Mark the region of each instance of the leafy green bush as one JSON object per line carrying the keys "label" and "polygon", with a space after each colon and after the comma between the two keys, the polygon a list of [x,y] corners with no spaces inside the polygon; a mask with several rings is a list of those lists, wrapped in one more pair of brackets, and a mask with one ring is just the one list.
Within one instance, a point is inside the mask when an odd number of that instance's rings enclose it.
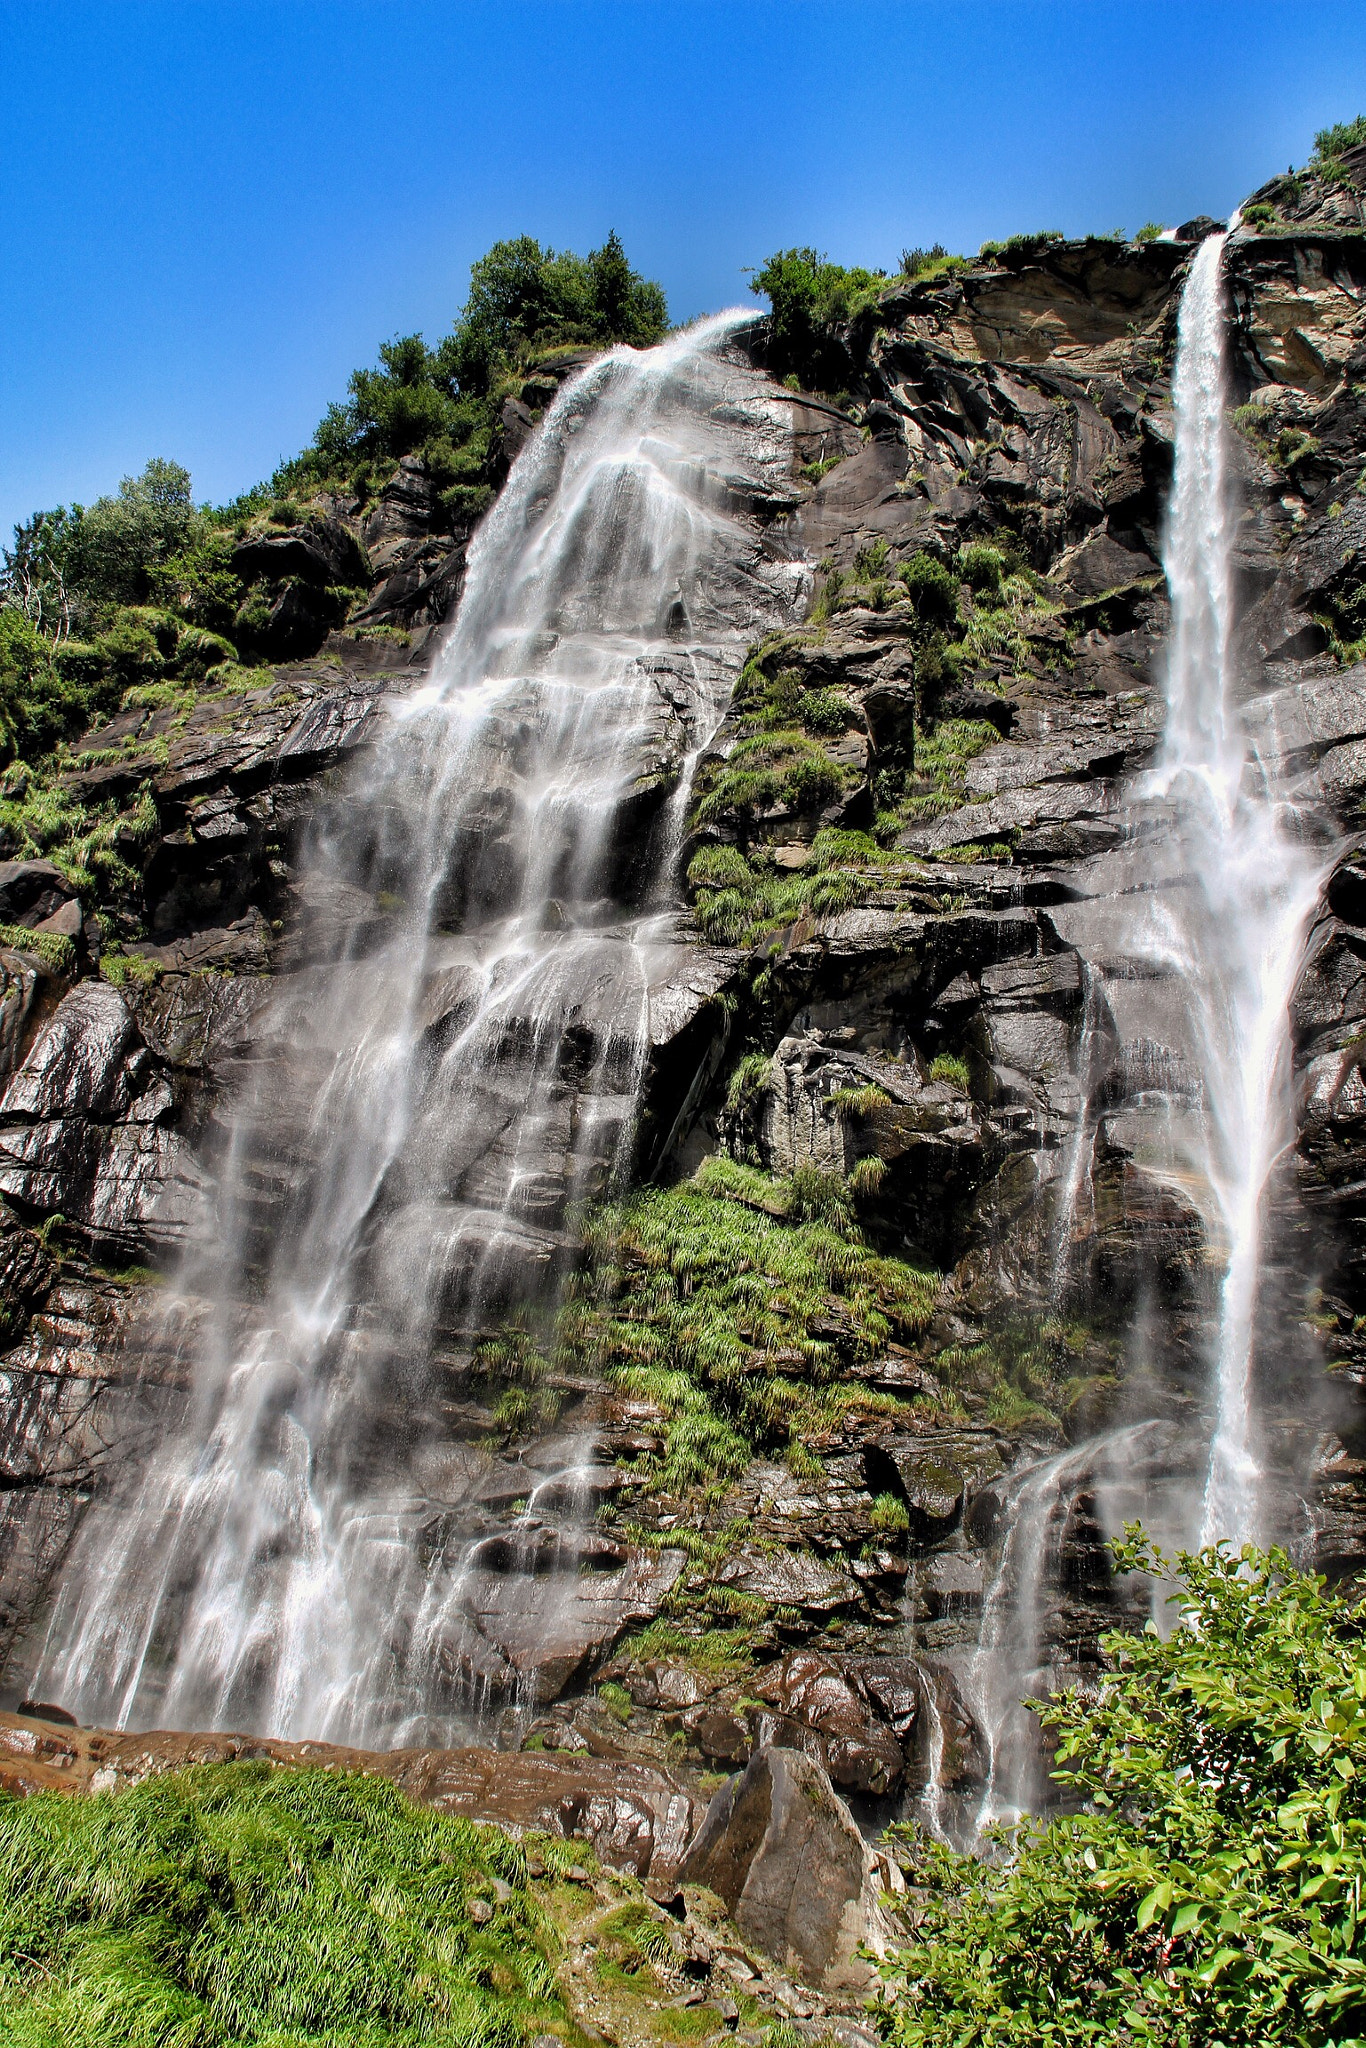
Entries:
{"label": "leafy green bush", "polygon": [[1317,132],[1314,139],[1314,159],[1317,165],[1330,166],[1349,150],[1366,145],[1366,115],[1360,115],[1350,121],[1333,125]]}
{"label": "leafy green bush", "polygon": [[[1040,1714],[1059,1739],[1055,1778],[1083,1810],[1022,1831],[1014,1860],[982,1863],[921,1843],[913,1875],[914,1944],[888,1964],[885,2013],[890,2039],[908,2048],[954,2043],[1159,2044],[1190,2048],[1246,2043],[1345,2048],[1366,2038],[1366,1947],[1360,1929],[1366,1859],[1366,1655],[1358,1613],[1294,1567],[1283,1552],[1245,1549],[1238,1558],[1212,1549],[1178,1559],[1179,1624],[1169,1636],[1111,1634],[1102,1644],[1113,1667],[1094,1691],[1057,1696]],[[1129,1532],[1118,1566],[1165,1575],[1172,1569],[1139,1532]]]}
{"label": "leafy green bush", "polygon": [[811,247],[801,247],[773,253],[751,279],[751,291],[769,298],[771,309],[769,365],[776,376],[794,372],[808,389],[837,390],[847,372],[844,354],[830,331],[837,325],[876,305],[879,293],[887,282],[886,273],[835,264]]}
{"label": "leafy green bush", "polygon": [[[247,1762],[196,1768],[111,1795],[79,1798],[49,1793],[0,1805],[0,2033],[16,2048],[247,2048],[247,2044],[327,2048],[514,2048],[542,2022],[563,2017],[550,1961],[550,1926],[527,1891],[524,1853],[499,1833],[417,1808],[386,1780]],[[482,1926],[471,1920],[470,1905],[481,1896],[492,1911]]]}
{"label": "leafy green bush", "polygon": [[1163,224],[1156,221],[1147,221],[1137,231],[1134,239],[1137,243],[1145,245],[1158,240],[1165,231]]}
{"label": "leafy green bush", "polygon": [[227,528],[200,518],[175,550],[148,563],[148,580],[153,601],[196,626],[219,634],[228,635],[242,596],[242,582],[229,566],[235,535]]}
{"label": "leafy green bush", "polygon": [[897,573],[918,616],[923,623],[950,626],[958,621],[960,595],[958,581],[949,569],[922,550],[900,567]]}
{"label": "leafy green bush", "polygon": [[96,673],[88,681],[54,656],[53,646],[20,609],[0,605],[0,759],[35,758],[50,751],[58,741],[83,729],[95,704],[102,701],[103,660],[96,658],[91,665]]}
{"label": "leafy green bush", "polygon": [[854,719],[848,700],[835,689],[817,689],[804,692],[798,700],[796,710],[799,721],[808,732],[827,737],[837,736],[846,731]]}

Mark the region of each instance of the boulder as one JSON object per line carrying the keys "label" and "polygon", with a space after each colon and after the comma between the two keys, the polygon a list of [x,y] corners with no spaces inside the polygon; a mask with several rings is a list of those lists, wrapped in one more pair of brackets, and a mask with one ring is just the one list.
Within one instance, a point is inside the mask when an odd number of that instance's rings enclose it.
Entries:
{"label": "boulder", "polygon": [[337,520],[325,516],[293,528],[249,534],[236,545],[231,557],[233,571],[248,583],[262,579],[270,581],[297,578],[316,586],[359,583],[366,575],[365,558],[351,533]]}
{"label": "boulder", "polygon": [[51,917],[74,898],[75,892],[65,876],[52,862],[44,860],[0,860],[0,923],[22,924],[31,928]]}
{"label": "boulder", "polygon": [[822,1765],[833,1782],[852,1790],[880,1795],[895,1791],[903,1775],[903,1756],[899,1741],[861,1694],[855,1674],[836,1661],[812,1650],[797,1650],[755,1683],[755,1690],[775,1711],[778,1721],[766,1739],[799,1749]]}
{"label": "boulder", "polygon": [[850,1968],[869,1927],[863,1894],[872,1863],[855,1823],[821,1767],[794,1750],[769,1745],[756,1753],[744,1771],[718,1790],[680,1869],[680,1883],[704,1886],[721,1897],[743,1938],[802,1980],[827,1987],[858,1973]]}

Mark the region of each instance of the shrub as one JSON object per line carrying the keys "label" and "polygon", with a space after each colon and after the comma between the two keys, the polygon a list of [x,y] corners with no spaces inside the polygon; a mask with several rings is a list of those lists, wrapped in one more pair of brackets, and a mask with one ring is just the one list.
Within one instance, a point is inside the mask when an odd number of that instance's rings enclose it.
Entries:
{"label": "shrub", "polygon": [[[151,1779],[122,1793],[84,1798],[49,1792],[0,1806],[0,2033],[26,2048],[200,2047],[324,2043],[331,2047],[511,2048],[562,2013],[549,1957],[554,1936],[527,1889],[524,1853],[498,1832],[418,1808],[384,1779],[239,1761]],[[482,1926],[470,1919],[471,1900],[482,1895],[493,1912]]]}
{"label": "shrub", "polygon": [[904,248],[901,253],[901,274],[911,277],[918,276],[943,259],[948,253],[943,244],[935,243],[930,249],[920,247]]}
{"label": "shrub", "polygon": [[1003,551],[987,543],[969,543],[958,549],[957,566],[960,579],[979,595],[998,596],[1009,565]]}
{"label": "shrub", "polygon": [[1002,240],[990,240],[982,243],[979,253],[982,258],[990,258],[1002,255],[1028,256],[1042,253],[1049,247],[1067,239],[1062,231],[1040,231],[1030,234],[1017,234]]}
{"label": "shrub", "polygon": [[194,625],[219,634],[227,634],[242,596],[242,582],[229,566],[234,539],[230,531],[200,519],[173,552],[148,564],[148,585],[154,602],[178,613]]}
{"label": "shrub", "polygon": [[[1110,1668],[1094,1690],[1057,1696],[1039,1712],[1059,1738],[1055,1779],[1082,1810],[1021,1831],[1014,1860],[983,1864],[924,1844],[914,1853],[915,1943],[887,1967],[886,2032],[905,2048],[944,2043],[1169,2044],[1181,2048],[1247,2043],[1348,2048],[1366,2033],[1366,1972],[1357,1907],[1366,1870],[1366,1664],[1359,1617],[1278,1551],[1245,1549],[1238,1558],[1212,1548],[1177,1560],[1177,1628],[1104,1638]],[[1137,1531],[1118,1550],[1119,1568],[1165,1576],[1171,1568]]]}
{"label": "shrub", "polygon": [[772,254],[751,279],[751,291],[769,298],[771,309],[769,365],[777,376],[794,371],[810,389],[835,389],[846,373],[843,355],[829,330],[875,304],[886,274],[836,264],[812,248],[803,246]]}
{"label": "shrub", "polygon": [[587,1232],[588,1261],[561,1319],[561,1341],[570,1360],[604,1372],[625,1390],[658,1403],[667,1418],[662,1474],[669,1485],[704,1485],[739,1473],[760,1446],[779,1448],[828,1426],[853,1403],[876,1408],[887,1399],[847,1384],[846,1364],[874,1354],[895,1328],[909,1335],[926,1327],[939,1283],[938,1275],[873,1253],[852,1221],[849,1197],[841,1179],[806,1169],[784,1182],[719,1156],[705,1162],[692,1180],[668,1189],[652,1189],[595,1214]]}
{"label": "shrub", "polygon": [[836,801],[844,785],[844,772],[837,764],[822,753],[813,753],[801,756],[789,770],[784,780],[782,793],[785,801],[797,812],[818,811]]}
{"label": "shrub", "polygon": [[1163,224],[1155,221],[1148,221],[1139,228],[1135,236],[1136,243],[1147,244],[1158,240],[1165,231]]}
{"label": "shrub", "polygon": [[923,623],[951,625],[957,622],[959,607],[959,582],[945,566],[922,550],[901,566],[898,572],[914,610]]}
{"label": "shrub", "polygon": [[59,740],[80,730],[87,723],[92,706],[99,698],[104,662],[89,649],[80,650],[91,658],[87,665],[71,655],[71,643],[64,643],[65,662],[54,659],[54,649],[20,609],[0,606],[0,756],[7,760],[20,757],[32,760],[50,751]]}
{"label": "shrub", "polygon": [[803,692],[796,704],[797,715],[803,727],[809,732],[824,736],[837,736],[847,730],[853,719],[849,702],[837,691],[826,688]]}
{"label": "shrub", "polygon": [[932,1058],[929,1070],[930,1078],[935,1081],[948,1083],[967,1092],[970,1088],[970,1073],[967,1063],[960,1055],[941,1053]]}
{"label": "shrub", "polygon": [[1333,125],[1317,132],[1314,139],[1314,159],[1317,165],[1329,166],[1349,150],[1366,145],[1366,115],[1360,115],[1350,121]]}

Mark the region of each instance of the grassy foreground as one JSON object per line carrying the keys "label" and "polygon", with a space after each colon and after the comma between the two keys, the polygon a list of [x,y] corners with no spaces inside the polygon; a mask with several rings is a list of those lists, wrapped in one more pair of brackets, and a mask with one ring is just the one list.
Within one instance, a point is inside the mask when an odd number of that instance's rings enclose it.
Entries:
{"label": "grassy foreground", "polygon": [[420,1809],[383,1779],[246,1762],[193,1768],[119,1793],[83,1799],[56,1793],[0,1802],[0,2039],[12,2048],[335,2048],[509,2048],[564,2018],[552,1966],[554,1929],[528,1890],[525,1857],[518,1845],[495,1831]]}

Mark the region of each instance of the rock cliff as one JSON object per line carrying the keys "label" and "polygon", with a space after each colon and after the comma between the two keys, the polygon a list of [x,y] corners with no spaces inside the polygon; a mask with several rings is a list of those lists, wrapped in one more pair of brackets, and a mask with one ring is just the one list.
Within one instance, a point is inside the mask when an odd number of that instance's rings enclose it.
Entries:
{"label": "rock cliff", "polygon": [[[1173,450],[1170,387],[1178,296],[1202,222],[1165,241],[1034,241],[895,285],[828,341],[839,398],[789,388],[795,474],[750,510],[815,577],[808,621],[755,643],[725,722],[698,767],[684,855],[688,902],[653,992],[637,1177],[737,1209],[775,1260],[831,1201],[869,1254],[920,1276],[914,1296],[880,1269],[821,1280],[819,1307],[740,1326],[782,1426],[689,1476],[669,1404],[601,1369],[603,1300],[622,1326],[656,1256],[640,1219],[615,1212],[590,1246],[570,1325],[535,1384],[590,1436],[594,1534],[575,1551],[575,1592],[523,1670],[513,1630],[490,1625],[537,1711],[504,1720],[504,1739],[642,1768],[736,1769],[767,1743],[800,1750],[875,1812],[925,1785],[966,1792],[984,1768],[964,1677],[1023,1465],[1144,1419],[1119,1475],[1082,1455],[1057,1503],[1037,1662],[1058,1675],[1094,1664],[1096,1632],[1123,1611],[1105,1568],[1102,1521],[1148,1471],[1179,1469],[1196,1405],[1191,1334],[1206,1306],[1201,1220],[1179,1189],[1145,1163],[1131,1021],[1095,995],[1093,965],[1114,955],[1126,784],[1157,747],[1167,602],[1158,555]],[[75,798],[149,796],[156,817],[136,846],[146,938],[127,943],[42,862],[0,863],[4,916],[35,935],[0,952],[0,1648],[8,1706],[24,1692],[53,1581],[86,1503],[115,1486],[186,1400],[183,1346],[155,1302],[212,1158],[222,1106],[253,1064],[253,1024],[276,970],[298,971],[330,912],[300,897],[296,838],[369,742],[382,699],[412,689],[461,588],[466,538],[437,530],[430,479],[408,458],[364,520],[343,500],[244,545],[277,661],[268,686],[190,708],[132,707],[81,743],[64,771]],[[1357,837],[1366,820],[1366,165],[1347,160],[1338,180],[1274,181],[1227,246],[1241,495],[1236,571],[1253,729],[1341,847],[1315,919],[1293,1007],[1300,1141],[1277,1194],[1273,1279],[1299,1346],[1267,1393],[1287,1495],[1332,1576],[1366,1564],[1366,1065],[1366,870]],[[524,1353],[470,1331],[443,1388],[443,1425],[493,1531],[535,1491],[547,1408],[504,1400]],[[535,381],[503,413],[505,467],[549,395]],[[662,782],[643,760],[641,817],[620,837],[624,870]],[[812,1332],[838,1401],[809,1399]],[[365,578],[368,595],[341,629],[332,592]],[[485,1606],[494,1618],[511,1595],[492,1566]],[[1138,1362],[1127,1334],[1141,1317],[1153,1333]]]}

